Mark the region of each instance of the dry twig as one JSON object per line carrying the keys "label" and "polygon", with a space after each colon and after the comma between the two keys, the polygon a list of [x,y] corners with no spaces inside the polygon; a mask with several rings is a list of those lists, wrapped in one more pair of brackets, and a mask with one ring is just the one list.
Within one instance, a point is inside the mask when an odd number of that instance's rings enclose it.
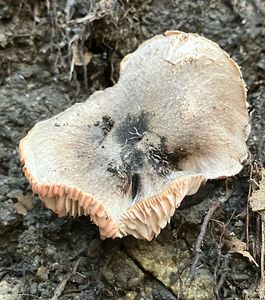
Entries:
{"label": "dry twig", "polygon": [[261,216],[261,256],[260,260],[261,272],[261,280],[263,283],[265,279],[264,272],[264,261],[265,245],[265,227],[264,223],[265,221],[263,216]]}
{"label": "dry twig", "polygon": [[247,251],[249,247],[249,203],[250,197],[252,193],[252,186],[253,168],[253,163],[252,165],[253,160],[252,155],[249,150],[249,157],[248,159],[250,168],[249,179],[249,184],[247,200],[247,205],[246,224],[246,239]]}
{"label": "dry twig", "polygon": [[220,299],[219,291],[220,291],[224,284],[226,280],[227,275],[229,270],[229,261],[230,257],[228,256],[224,256],[224,261],[222,266],[221,267],[221,273],[219,270],[220,274],[220,278],[218,282],[217,281],[217,268],[221,266],[219,265],[220,261],[220,255],[219,253],[218,260],[218,264],[216,265],[215,272],[215,290],[214,288],[215,295],[217,299]]}
{"label": "dry twig", "polygon": [[71,277],[73,275],[76,273],[78,265],[79,265],[80,259],[78,259],[73,268],[72,272],[70,272],[64,275],[64,276],[60,283],[55,290],[54,295],[51,299],[52,300],[57,300],[59,298],[63,291],[68,281]]}
{"label": "dry twig", "polygon": [[197,266],[199,261],[201,257],[201,246],[206,232],[207,226],[213,214],[220,205],[220,202],[218,201],[214,201],[216,202],[213,202],[206,215],[203,221],[203,225],[202,223],[200,234],[198,236],[196,243],[195,250],[195,254],[194,261],[190,269],[190,278],[189,283],[191,284],[195,276]]}

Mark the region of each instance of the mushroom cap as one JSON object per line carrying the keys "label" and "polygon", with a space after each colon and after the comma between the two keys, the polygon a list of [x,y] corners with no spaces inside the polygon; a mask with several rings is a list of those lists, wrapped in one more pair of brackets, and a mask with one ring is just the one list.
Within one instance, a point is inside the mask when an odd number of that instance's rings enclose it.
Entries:
{"label": "mushroom cap", "polygon": [[246,140],[250,130],[246,99],[246,88],[239,69],[235,62],[216,44],[209,40],[194,34],[188,34],[177,31],[170,31],[146,41],[134,52],[126,56],[121,63],[120,80],[115,86],[93,94],[86,102],[75,105],[63,112],[47,120],[37,123],[20,143],[20,154],[24,172],[35,191],[47,206],[60,216],[69,215],[90,215],[93,222],[99,226],[101,237],[121,237],[130,234],[137,238],[150,240],[164,228],[185,196],[195,193],[203,182],[210,179],[235,175],[242,169],[241,163],[247,156]]}

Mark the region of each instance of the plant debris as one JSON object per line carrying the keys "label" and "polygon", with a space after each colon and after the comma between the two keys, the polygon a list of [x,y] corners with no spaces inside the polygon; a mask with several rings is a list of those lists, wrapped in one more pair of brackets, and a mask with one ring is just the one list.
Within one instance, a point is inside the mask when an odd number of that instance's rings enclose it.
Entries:
{"label": "plant debris", "polygon": [[14,206],[17,213],[24,215],[24,216],[27,215],[28,211],[32,209],[33,205],[32,203],[33,197],[32,199],[32,194],[28,193],[25,196],[22,191],[16,193],[16,197],[18,201],[16,202]]}

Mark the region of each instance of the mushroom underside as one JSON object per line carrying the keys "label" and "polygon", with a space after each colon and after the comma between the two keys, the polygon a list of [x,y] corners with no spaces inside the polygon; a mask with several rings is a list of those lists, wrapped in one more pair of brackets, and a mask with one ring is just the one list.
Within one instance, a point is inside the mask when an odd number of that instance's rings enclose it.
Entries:
{"label": "mushroom underside", "polygon": [[[141,160],[135,153],[139,153],[139,149],[133,151],[132,145],[124,155],[122,146],[119,153],[116,148],[112,152],[104,147],[102,154],[98,149],[99,145],[92,150],[89,146],[90,137],[87,144],[80,134],[71,135],[71,125],[65,126],[63,133],[58,124],[54,125],[55,120],[51,119],[38,124],[21,143],[21,159],[25,164],[23,170],[31,185],[34,192],[38,194],[45,204],[47,208],[51,209],[61,217],[66,216],[74,216],[89,215],[92,221],[99,227],[102,238],[111,237],[121,237],[130,234],[138,238],[143,238],[149,240],[160,233],[161,228],[164,228],[185,196],[196,192],[200,186],[207,178],[203,175],[177,169],[177,164],[168,165],[169,161],[159,152],[150,152],[148,146],[146,152],[142,151]],[[131,160],[124,162],[119,156],[129,156]],[[130,168],[125,168],[130,161]],[[89,157],[97,158],[89,161]],[[158,160],[156,165],[154,158]],[[45,150],[42,145],[46,145]],[[164,160],[163,165],[160,160]],[[151,148],[154,151],[153,144]]]}

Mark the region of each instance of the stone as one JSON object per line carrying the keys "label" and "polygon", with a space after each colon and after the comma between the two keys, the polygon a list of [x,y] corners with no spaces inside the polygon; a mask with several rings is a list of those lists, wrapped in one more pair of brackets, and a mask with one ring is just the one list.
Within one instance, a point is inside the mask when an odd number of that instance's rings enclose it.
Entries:
{"label": "stone", "polygon": [[102,272],[103,276],[107,282],[111,285],[115,285],[119,289],[123,291],[126,290],[132,290],[138,286],[139,286],[141,282],[144,278],[144,274],[138,267],[131,258],[130,258],[123,253],[119,251],[115,251],[115,252],[111,257],[109,261],[104,265]]}
{"label": "stone", "polygon": [[211,300],[213,297],[214,279],[212,275],[205,265],[200,265],[197,270],[195,278],[191,284],[189,284],[189,270],[192,259],[193,258],[189,250],[177,249],[172,246],[167,244],[163,246],[154,240],[150,244],[142,241],[134,246],[130,245],[128,248],[129,253],[135,261],[136,260],[143,268],[143,269],[152,274],[168,288],[179,298],[187,300]]}

